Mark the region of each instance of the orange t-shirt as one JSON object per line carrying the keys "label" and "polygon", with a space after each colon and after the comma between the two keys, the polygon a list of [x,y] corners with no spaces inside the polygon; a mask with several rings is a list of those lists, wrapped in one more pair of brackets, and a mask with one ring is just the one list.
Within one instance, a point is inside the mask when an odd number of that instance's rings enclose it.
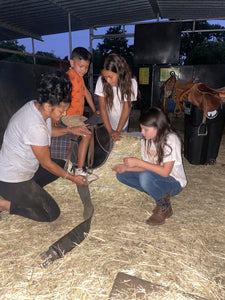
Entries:
{"label": "orange t-shirt", "polygon": [[67,115],[83,115],[85,99],[85,85],[83,77],[79,76],[71,67],[67,73],[68,75],[71,83],[72,83],[71,102],[71,104],[68,110],[67,111]]}

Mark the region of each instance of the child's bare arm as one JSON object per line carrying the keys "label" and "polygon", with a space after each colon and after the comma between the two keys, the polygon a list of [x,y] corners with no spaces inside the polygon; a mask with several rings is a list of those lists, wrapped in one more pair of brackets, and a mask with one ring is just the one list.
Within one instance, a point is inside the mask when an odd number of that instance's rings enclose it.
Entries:
{"label": "child's bare arm", "polygon": [[106,107],[106,103],[104,97],[98,96],[99,100],[99,103],[101,115],[103,121],[106,128],[110,134],[114,131],[113,130],[110,123]]}
{"label": "child's bare arm", "polygon": [[127,171],[132,172],[139,172],[144,171],[144,169],[137,167],[129,167],[124,164],[118,164],[114,166],[113,165],[112,170],[118,173],[123,173]]}
{"label": "child's bare arm", "polygon": [[120,132],[121,132],[129,116],[130,112],[130,106],[128,102],[126,100],[123,105],[123,107],[119,122],[117,127],[117,131]]}
{"label": "child's bare arm", "polygon": [[90,107],[94,113],[99,113],[99,111],[97,111],[93,101],[92,95],[91,94],[85,86],[85,97]]}
{"label": "child's bare arm", "polygon": [[146,161],[141,160],[135,157],[126,157],[128,158],[124,158],[124,163],[127,167],[134,168],[140,168],[142,171],[147,170],[154,172],[164,177],[168,177],[170,174],[174,165],[175,161],[171,161],[163,163],[162,165],[153,164]]}

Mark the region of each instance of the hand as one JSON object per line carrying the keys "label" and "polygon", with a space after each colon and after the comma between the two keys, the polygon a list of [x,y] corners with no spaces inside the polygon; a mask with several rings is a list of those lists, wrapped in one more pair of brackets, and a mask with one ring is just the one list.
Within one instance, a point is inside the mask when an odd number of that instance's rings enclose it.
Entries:
{"label": "hand", "polygon": [[96,114],[100,114],[100,112],[101,111],[97,110],[93,113]]}
{"label": "hand", "polygon": [[53,127],[57,127],[60,122],[61,121],[58,121],[52,120],[52,125]]}
{"label": "hand", "polygon": [[126,170],[127,169],[125,165],[123,164],[119,164],[115,165],[113,168],[112,166],[112,170],[118,173],[124,173]]}
{"label": "hand", "polygon": [[116,131],[113,130],[110,134],[112,139],[113,139],[114,142],[119,141],[120,141],[121,137],[121,136],[120,132]]}
{"label": "hand", "polygon": [[89,135],[92,133],[88,130],[87,126],[89,125],[86,124],[84,125],[82,125],[74,127],[67,127],[68,129],[68,133],[75,134],[73,135],[84,136]]}
{"label": "hand", "polygon": [[138,158],[132,157],[126,157],[128,158],[124,158],[124,163],[126,167],[137,167],[140,161]]}
{"label": "hand", "polygon": [[77,175],[79,176],[75,176],[75,181],[74,182],[78,185],[84,186],[89,184],[88,183],[88,182],[84,176]]}

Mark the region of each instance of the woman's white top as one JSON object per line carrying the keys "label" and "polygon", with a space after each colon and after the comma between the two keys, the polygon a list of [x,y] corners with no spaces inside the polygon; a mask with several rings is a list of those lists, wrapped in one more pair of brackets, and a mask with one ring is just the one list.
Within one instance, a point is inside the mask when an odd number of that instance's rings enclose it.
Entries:
{"label": "woman's white top", "polygon": [[29,180],[33,177],[39,166],[39,162],[32,150],[31,145],[42,146],[50,146],[51,140],[51,119],[44,120],[42,115],[36,107],[34,103],[36,101],[30,101],[17,111],[11,118],[4,135],[2,147],[0,151],[0,180],[6,182],[21,182]]}

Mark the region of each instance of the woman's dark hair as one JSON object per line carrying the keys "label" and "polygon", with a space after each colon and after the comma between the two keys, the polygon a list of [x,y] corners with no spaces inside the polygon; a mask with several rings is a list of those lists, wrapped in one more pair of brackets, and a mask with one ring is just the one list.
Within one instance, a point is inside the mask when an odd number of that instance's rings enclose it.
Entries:
{"label": "woman's dark hair", "polygon": [[62,102],[71,104],[71,93],[72,85],[70,82],[68,75],[64,72],[57,71],[59,72],[55,73],[45,74],[42,74],[40,84],[40,86],[38,90],[38,97],[37,101],[42,105],[44,103],[48,103],[53,106],[57,106],[58,105]]}
{"label": "woman's dark hair", "polygon": [[[131,105],[131,96],[134,94],[132,90],[132,73],[130,68],[125,59],[121,56],[115,53],[111,53],[106,56],[106,57],[103,64],[101,69],[104,70],[110,71],[115,73],[118,75],[117,92],[117,94],[119,89],[120,91],[121,95],[121,99],[122,103],[125,99],[128,101],[129,105]],[[110,84],[105,80],[103,76],[102,75],[103,91],[105,100],[108,108],[111,109],[113,105],[113,90]]]}
{"label": "woman's dark hair", "polygon": [[[171,148],[167,143],[167,137],[169,133],[173,132],[169,120],[167,116],[160,108],[156,107],[152,107],[146,112],[142,113],[139,119],[139,123],[144,126],[149,127],[153,127],[157,129],[157,134],[154,140],[158,157],[158,165],[162,162],[164,154],[164,148],[166,144],[169,148]],[[146,140],[146,145],[147,149],[149,149],[151,145],[151,140]]]}

